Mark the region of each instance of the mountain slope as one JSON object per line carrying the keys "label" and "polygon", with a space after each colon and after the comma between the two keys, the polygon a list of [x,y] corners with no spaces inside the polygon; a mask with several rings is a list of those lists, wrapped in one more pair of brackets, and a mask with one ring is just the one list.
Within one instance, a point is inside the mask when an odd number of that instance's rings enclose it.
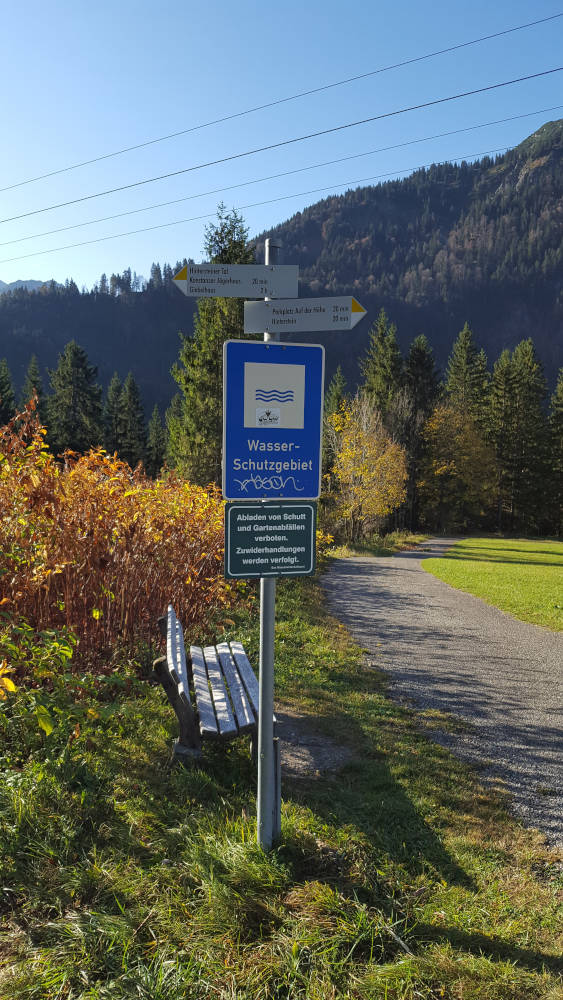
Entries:
{"label": "mountain slope", "polygon": [[[404,179],[354,190],[318,202],[257,239],[257,260],[262,260],[264,236],[281,236],[285,262],[300,264],[300,296],[354,294],[368,310],[368,317],[349,334],[288,335],[288,339],[326,343],[328,378],[340,362],[351,387],[359,376],[359,360],[367,347],[370,324],[383,306],[398,328],[398,340],[405,351],[415,335],[425,332],[443,368],[459,330],[468,321],[492,364],[505,347],[512,348],[522,339],[532,336],[552,389],[563,360],[563,122],[548,122],[508,154],[471,163],[433,165]],[[169,374],[180,345],[177,332],[191,333],[194,301],[186,300],[173,285],[170,267],[160,285],[149,282],[145,291],[131,293],[131,281],[115,281],[116,294],[81,293],[72,281],[63,288],[52,283],[33,292],[21,287],[0,297],[0,357],[6,357],[19,390],[31,355],[35,352],[43,369],[56,366],[58,353],[70,339],[76,339],[99,369],[100,381],[106,386],[115,369],[123,379],[130,369],[140,385],[147,414],[155,402],[166,407],[176,387]]]}
{"label": "mountain slope", "polygon": [[[281,237],[286,262],[299,263],[303,294],[316,295],[354,293],[369,310],[371,320],[382,305],[397,323],[403,347],[419,332],[426,332],[443,364],[453,339],[465,321],[469,321],[491,359],[526,336],[533,336],[549,375],[563,364],[563,120],[546,124],[508,154],[471,163],[437,165],[416,172],[406,179],[359,189],[322,200],[264,235]],[[335,345],[335,351],[345,359],[351,345]],[[365,321],[358,330],[362,342],[367,334]]]}

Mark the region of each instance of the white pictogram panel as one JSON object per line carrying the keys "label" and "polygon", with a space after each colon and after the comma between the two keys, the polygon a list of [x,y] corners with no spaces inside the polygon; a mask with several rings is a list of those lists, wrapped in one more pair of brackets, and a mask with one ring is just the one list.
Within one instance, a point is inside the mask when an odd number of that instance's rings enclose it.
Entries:
{"label": "white pictogram panel", "polygon": [[305,378],[305,365],[276,364],[245,362],[244,367],[244,427],[283,428],[303,429],[304,425]]}

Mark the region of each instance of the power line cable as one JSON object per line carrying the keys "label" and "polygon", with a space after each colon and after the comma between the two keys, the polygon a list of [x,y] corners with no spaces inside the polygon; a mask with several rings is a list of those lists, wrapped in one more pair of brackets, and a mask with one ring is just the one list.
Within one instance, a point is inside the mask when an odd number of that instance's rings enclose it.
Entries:
{"label": "power line cable", "polygon": [[354,122],[344,124],[242,152],[182,169],[102,191],[0,220],[0,224],[14,221],[61,208],[162,180],[240,159],[262,152],[268,151],[359,126],[413,111],[441,104],[549,75],[563,70],[563,66],[547,70],[441,98],[374,116]]}
{"label": "power line cable", "polygon": [[[342,187],[346,188],[390,176],[395,177],[401,174],[409,173],[435,165],[442,165],[468,159],[507,151],[509,147],[503,146],[477,153],[463,154],[438,163],[434,161],[424,164],[349,181],[338,182],[318,188],[287,195],[239,206],[235,211],[240,211],[288,200]],[[58,247],[0,260],[0,264],[7,263],[91,245],[112,240],[131,236],[214,217],[216,213],[210,212],[198,216],[155,225],[128,232],[111,235],[60,247]]]}
{"label": "power line cable", "polygon": [[490,40],[546,23],[562,17],[563,11],[553,15],[487,35],[379,68],[338,81],[304,91],[194,126],[96,157],[0,188],[0,193],[90,165],[133,151],[230,121],[261,111],[364,79],[446,54]]}
{"label": "power line cable", "polygon": [[67,226],[2,242],[0,242],[0,247],[3,247],[68,231],[149,211],[233,190],[311,170],[364,157],[437,139],[496,125],[508,123],[540,114],[544,114],[562,109],[563,105],[540,109],[502,119],[478,124],[414,139],[391,145],[323,162],[289,170],[243,182],[162,202]]}

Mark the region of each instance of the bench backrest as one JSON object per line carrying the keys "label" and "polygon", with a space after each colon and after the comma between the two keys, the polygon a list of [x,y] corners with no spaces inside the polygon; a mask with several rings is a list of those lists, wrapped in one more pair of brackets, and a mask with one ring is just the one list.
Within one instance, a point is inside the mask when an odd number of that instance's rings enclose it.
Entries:
{"label": "bench backrest", "polygon": [[175,613],[173,607],[169,604],[167,616],[167,663],[169,671],[178,686],[179,693],[189,699],[189,687],[184,640],[182,627]]}

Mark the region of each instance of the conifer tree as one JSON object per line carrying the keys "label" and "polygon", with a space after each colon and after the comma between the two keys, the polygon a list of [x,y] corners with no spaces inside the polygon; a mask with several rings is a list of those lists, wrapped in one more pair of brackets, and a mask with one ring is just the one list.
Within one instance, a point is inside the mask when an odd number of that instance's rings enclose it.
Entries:
{"label": "conifer tree", "polygon": [[563,536],[563,369],[561,367],[555,391],[551,397],[549,422],[550,430],[552,482],[553,486],[552,492],[553,522],[557,533]]}
{"label": "conifer tree", "polygon": [[341,366],[339,364],[334,374],[324,395],[324,416],[326,417],[338,411],[345,398],[346,380],[342,372]]}
{"label": "conifer tree", "polygon": [[124,382],[118,399],[117,428],[118,451],[119,457],[133,468],[140,462],[144,461],[146,445],[146,433],[143,409],[139,390],[136,382],[131,372],[129,372]]}
{"label": "conifer tree", "polygon": [[407,464],[406,500],[402,520],[411,531],[415,528],[418,516],[418,491],[417,487],[423,451],[423,428],[435,405],[439,394],[439,379],[432,350],[425,336],[420,334],[412,342],[405,362],[404,377],[404,388],[396,398],[396,408],[400,411],[393,422],[400,426],[401,432],[397,436],[405,449]]}
{"label": "conifer tree", "polygon": [[462,529],[464,532],[482,523],[490,506],[495,476],[494,453],[469,411],[453,405],[448,401],[437,405],[427,421],[424,430],[425,445],[419,485],[422,524],[431,528],[445,531]]}
{"label": "conifer tree", "polygon": [[346,398],[345,390],[346,382],[339,364],[324,395],[323,445],[322,460],[323,474],[329,473],[333,466],[335,457],[333,446],[334,436],[330,429],[330,417],[337,413]]}
{"label": "conifer tree", "polygon": [[150,287],[153,289],[160,289],[162,286],[162,273],[160,265],[158,262],[151,264],[150,277]]}
{"label": "conifer tree", "polygon": [[37,411],[42,424],[46,417],[46,411],[42,380],[38,360],[34,353],[30,360],[20,398],[20,405],[22,409],[26,406],[33,397],[37,397]]}
{"label": "conifer tree", "polygon": [[512,499],[515,464],[514,436],[515,428],[515,398],[514,369],[511,354],[505,349],[495,363],[493,368],[487,425],[487,435],[494,448],[496,463],[496,504],[497,510],[496,517],[498,530],[502,531],[505,526],[505,520],[512,510]]}
{"label": "conifer tree", "polygon": [[119,431],[118,427],[119,419],[119,404],[122,387],[122,383],[116,371],[114,373],[108,387],[103,414],[104,440],[104,447],[109,454],[113,454],[119,450]]}
{"label": "conifer tree", "polygon": [[367,353],[361,364],[361,370],[364,378],[363,391],[384,419],[387,415],[392,400],[402,385],[403,361],[397,342],[395,324],[390,324],[384,309],[381,309],[378,317],[369,334],[370,339]]}
{"label": "conifer tree", "polygon": [[145,462],[147,474],[153,478],[157,478],[164,462],[166,447],[166,432],[163,426],[158,407],[155,403],[148,426],[146,453],[146,462]]}
{"label": "conifer tree", "polygon": [[538,531],[543,524],[547,513],[545,504],[547,500],[546,483],[548,479],[548,425],[544,405],[547,389],[543,369],[535,351],[531,338],[517,344],[512,356],[514,387],[514,461],[512,489],[511,529],[516,527],[529,531]]}
{"label": "conifer tree", "polygon": [[467,410],[482,428],[486,420],[490,379],[488,372],[486,355],[483,350],[478,350],[471,330],[466,322],[455,342],[447,366],[445,388],[452,404],[462,410]]}
{"label": "conifer tree", "polygon": [[[222,350],[225,339],[243,339],[243,300],[219,297],[198,300],[192,338],[183,337],[178,362],[173,366],[172,373],[180,389],[181,409],[177,405],[166,415],[169,432],[168,453],[170,463],[193,482],[203,484],[221,481],[222,403]],[[222,203],[218,208],[217,221],[206,228],[204,250],[208,259],[217,263],[251,263],[254,259],[254,249],[247,243],[248,231],[236,210],[227,211]]]}
{"label": "conifer tree", "polygon": [[10,421],[15,413],[16,406],[11,374],[5,358],[0,361],[0,425],[4,425]]}
{"label": "conifer tree", "polygon": [[174,393],[174,395],[165,413],[166,446],[165,459],[170,468],[185,469],[185,464],[187,444],[187,436],[184,431],[184,398],[182,392]]}
{"label": "conifer tree", "polygon": [[75,341],[71,341],[65,347],[63,352],[59,356],[57,369],[49,371],[50,379],[53,392],[47,402],[48,426],[48,442],[56,455],[67,449],[83,452],[94,446],[99,445],[103,439],[101,389],[96,382],[97,368],[89,362],[86,352]]}
{"label": "conifer tree", "polygon": [[419,335],[412,341],[405,362],[405,383],[413,398],[415,410],[421,411],[426,419],[433,409],[439,393],[439,378],[435,363],[433,351],[425,335]]}

